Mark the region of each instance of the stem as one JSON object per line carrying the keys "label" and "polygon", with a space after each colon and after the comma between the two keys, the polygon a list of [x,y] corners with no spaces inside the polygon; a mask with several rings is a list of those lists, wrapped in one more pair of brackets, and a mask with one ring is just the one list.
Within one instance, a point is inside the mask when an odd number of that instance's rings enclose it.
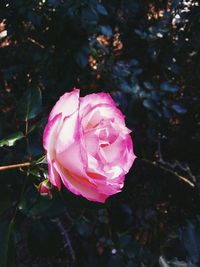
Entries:
{"label": "stem", "polygon": [[75,254],[75,253],[72,246],[71,241],[66,230],[64,226],[59,218],[55,218],[57,219],[52,219],[52,221],[56,223],[58,227],[61,232],[61,234],[63,237],[65,242],[64,247],[68,247],[70,254],[71,254],[72,264],[73,265],[76,259]]}
{"label": "stem", "polygon": [[25,125],[25,137],[26,141],[27,149],[29,155],[29,159],[31,162],[31,155],[29,142],[28,133],[29,127],[29,123],[27,119],[26,118]]}
{"label": "stem", "polygon": [[30,162],[26,162],[24,163],[14,164],[12,165],[0,166],[0,171],[12,169],[24,167],[27,167],[31,165],[31,163]]}

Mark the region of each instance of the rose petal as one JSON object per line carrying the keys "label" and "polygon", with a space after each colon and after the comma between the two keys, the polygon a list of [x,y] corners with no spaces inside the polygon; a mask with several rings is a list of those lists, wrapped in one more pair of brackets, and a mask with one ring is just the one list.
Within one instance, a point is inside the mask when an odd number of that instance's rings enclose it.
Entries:
{"label": "rose petal", "polygon": [[61,166],[62,166],[70,172],[76,174],[74,175],[83,176],[87,176],[84,168],[87,164],[87,162],[83,162],[83,159],[81,155],[80,144],[76,142],[72,144],[68,147],[68,148],[59,153],[57,153],[57,159],[59,162]]}
{"label": "rose petal", "polygon": [[67,188],[72,192],[77,195],[81,195],[89,200],[104,203],[106,199],[108,196],[104,194],[99,193],[94,187],[93,185],[89,184],[89,182],[86,184],[77,180],[76,178],[65,169],[57,163],[55,161],[54,165],[62,180],[62,181]]}
{"label": "rose petal", "polygon": [[62,153],[64,151],[71,145],[77,141],[80,140],[81,130],[81,126],[79,122],[79,114],[77,109],[72,115],[64,118],[59,134],[55,145],[56,154]]}
{"label": "rose petal", "polygon": [[60,164],[62,166],[70,172],[78,176],[83,176],[88,179],[91,183],[93,182],[91,178],[87,175],[86,171],[87,163],[88,165],[87,158],[87,151],[85,151],[83,146],[82,145],[82,139],[81,126],[78,119],[78,112],[73,113],[70,117],[66,118],[61,129],[59,133],[58,139],[55,146],[56,153],[56,157]]}
{"label": "rose petal", "polygon": [[112,163],[114,161],[118,160],[119,163],[120,161],[121,155],[123,154],[125,147],[126,149],[126,144],[124,139],[118,137],[118,139],[114,142],[111,144],[107,146],[104,146],[99,148],[100,155],[105,159],[107,163]]}
{"label": "rose petal", "polygon": [[84,110],[88,105],[92,105],[92,107],[93,107],[100,104],[108,104],[112,106],[116,107],[116,105],[114,101],[110,95],[111,94],[105,93],[96,93],[98,94],[93,93],[95,94],[90,94],[84,97],[81,97],[80,100],[80,112],[84,111]]}
{"label": "rose petal", "polygon": [[69,116],[75,112],[78,108],[79,104],[79,89],[75,89],[75,87],[73,91],[69,93],[69,92],[66,93],[62,96],[60,98],[56,103],[51,112],[49,116],[49,120],[50,120],[56,116],[57,114],[62,113],[63,118]]}
{"label": "rose petal", "polygon": [[57,187],[58,187],[59,192],[61,188],[61,183],[59,174],[58,173],[54,167],[53,164],[54,160],[47,159],[48,163],[48,169],[49,179],[52,184]]}
{"label": "rose petal", "polygon": [[126,145],[127,149],[126,147],[125,157],[122,157],[122,160],[123,168],[126,174],[127,173],[128,173],[136,158],[137,158],[133,151],[133,144],[132,139],[130,135],[127,135],[126,138]]}
{"label": "rose petal", "polygon": [[84,135],[84,139],[85,149],[90,155],[95,155],[97,153],[99,145],[99,139],[97,135],[96,136],[94,132],[88,132],[88,133]]}
{"label": "rose petal", "polygon": [[52,120],[48,121],[48,122],[44,130],[43,139],[43,146],[48,152],[54,149],[55,139],[56,141],[58,131],[58,127],[61,121],[61,113],[59,114],[57,114]]}
{"label": "rose petal", "polygon": [[84,131],[86,130],[95,128],[102,121],[112,120],[114,123],[114,121],[118,124],[122,126],[126,126],[125,125],[124,115],[121,112],[116,106],[112,106],[108,104],[98,104],[98,105],[92,107],[89,105],[86,107],[85,111],[81,112],[81,105],[80,108],[80,115],[82,126],[83,124]]}
{"label": "rose petal", "polygon": [[47,156],[46,156],[48,164],[49,178],[51,182],[54,186],[57,186],[60,191],[61,186],[60,181],[58,174],[52,165],[52,160],[54,160],[55,156],[55,145],[59,131],[61,122],[61,118],[62,116],[61,114],[57,114],[52,120],[48,122],[45,128],[43,138],[43,145],[45,149],[47,152]]}

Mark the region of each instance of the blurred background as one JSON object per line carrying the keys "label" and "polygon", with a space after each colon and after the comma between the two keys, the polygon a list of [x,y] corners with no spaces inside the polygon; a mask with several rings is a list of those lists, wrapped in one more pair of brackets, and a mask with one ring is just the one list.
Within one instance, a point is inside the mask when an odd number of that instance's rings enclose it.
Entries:
{"label": "blurred background", "polygon": [[[0,5],[0,166],[29,161],[37,161],[34,167],[0,171],[0,267],[74,267],[200,267],[200,160],[199,156],[200,142],[200,2],[191,0],[98,0],[26,0],[8,1],[1,0]],[[112,197],[104,204],[97,204],[75,196],[63,188],[60,193],[53,189],[46,197],[40,195],[36,187],[47,177],[47,166],[43,160],[42,135],[50,110],[60,96],[74,87],[80,88],[82,96],[94,92],[109,92],[118,106],[126,116],[127,125],[132,131],[135,152],[138,158],[126,178],[123,192]]]}

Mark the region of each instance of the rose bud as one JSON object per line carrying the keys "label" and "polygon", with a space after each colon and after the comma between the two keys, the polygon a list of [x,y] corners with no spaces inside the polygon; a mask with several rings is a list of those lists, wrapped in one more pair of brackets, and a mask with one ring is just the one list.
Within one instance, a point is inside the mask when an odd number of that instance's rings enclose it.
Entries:
{"label": "rose bud", "polygon": [[52,186],[49,180],[47,179],[43,181],[37,186],[36,187],[39,192],[41,196],[47,196],[51,198],[52,198],[51,189],[52,191]]}
{"label": "rose bud", "polygon": [[103,202],[110,196],[121,191],[124,184],[125,175],[131,167],[135,159],[132,140],[130,134],[131,131],[126,127],[124,117],[109,94],[105,93],[90,94],[84,97],[79,97],[79,90],[75,88],[72,92],[64,94],[55,105],[50,113],[48,121],[44,131],[43,140],[43,145],[45,150],[48,163],[48,170],[50,182],[60,190],[62,181],[65,187],[75,194],[80,195],[92,201]]}

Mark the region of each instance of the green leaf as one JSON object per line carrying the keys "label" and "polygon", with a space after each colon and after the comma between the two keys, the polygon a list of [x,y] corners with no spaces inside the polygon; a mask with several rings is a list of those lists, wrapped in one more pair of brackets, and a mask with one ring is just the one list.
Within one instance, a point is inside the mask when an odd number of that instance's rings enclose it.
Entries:
{"label": "green leaf", "polygon": [[173,267],[171,266],[176,267],[195,267],[196,265],[190,262],[188,263],[184,261],[180,261],[176,259],[169,261],[168,261],[162,256],[160,256],[159,259],[159,263],[160,267]]}
{"label": "green leaf", "polygon": [[86,53],[83,52],[79,52],[81,53],[78,53],[76,60],[79,66],[82,68],[86,67],[88,63],[88,58]]}
{"label": "green leaf", "polygon": [[131,241],[132,239],[131,235],[124,235],[120,237],[118,243],[119,243],[119,247],[121,248],[125,248]]}
{"label": "green leaf", "polygon": [[97,11],[101,14],[105,16],[109,15],[108,14],[108,13],[104,6],[100,4],[97,4]]}
{"label": "green leaf", "polygon": [[0,224],[0,267],[14,267],[14,250],[12,237],[12,233],[14,222],[12,219],[10,223],[9,223],[6,221],[1,221]]}
{"label": "green leaf", "polygon": [[23,138],[24,138],[24,134],[20,131],[18,132],[17,132],[8,136],[8,137],[1,140],[0,141],[0,147],[7,146],[14,146],[16,142],[17,141]]}
{"label": "green leaf", "polygon": [[1,190],[0,197],[0,215],[2,214],[8,209],[12,207],[13,203],[10,192],[6,191],[4,187],[4,191],[2,192]]}
{"label": "green leaf", "polygon": [[168,119],[171,118],[171,114],[168,108],[166,107],[162,107],[162,109],[164,117]]}
{"label": "green leaf", "polygon": [[45,164],[47,164],[46,155],[41,156],[38,160],[37,159],[34,163],[34,165]]}
{"label": "green leaf", "polygon": [[156,108],[155,103],[153,100],[149,99],[144,99],[143,102],[143,106],[148,109],[153,110],[157,109]]}
{"label": "green leaf", "polygon": [[155,89],[154,88],[154,87],[150,82],[146,81],[143,82],[143,83],[146,89],[151,90]]}
{"label": "green leaf", "polygon": [[113,32],[112,33],[112,28],[108,25],[102,25],[101,27],[100,25],[100,30],[102,34],[108,36],[108,37],[112,36]]}
{"label": "green leaf", "polygon": [[88,224],[85,220],[81,219],[78,221],[77,221],[76,225],[78,233],[82,236],[85,237],[89,237],[91,233],[91,231],[89,223]]}
{"label": "green leaf", "polygon": [[180,103],[176,103],[172,105],[172,109],[178,113],[179,114],[183,114],[187,113],[187,109]]}
{"label": "green leaf", "polygon": [[55,6],[59,5],[60,1],[61,0],[49,0],[47,1],[49,5]]}
{"label": "green leaf", "polygon": [[178,92],[179,88],[177,85],[171,83],[166,81],[166,82],[161,83],[160,87],[161,89],[162,90],[168,92],[174,93]]}
{"label": "green leaf", "polygon": [[114,267],[112,266],[118,267],[122,267],[124,266],[122,256],[120,255],[114,254],[116,255],[111,255],[107,265],[109,267]]}
{"label": "green leaf", "polygon": [[43,218],[36,220],[32,220],[28,228],[28,246],[31,253],[35,256],[49,257],[53,255],[57,255],[59,252],[60,248],[62,245],[62,238],[59,230],[55,223],[54,223],[48,219],[44,218]]}
{"label": "green leaf", "polygon": [[200,236],[200,228],[190,222],[189,221],[187,226],[182,228],[180,232],[181,240],[183,243],[184,248],[185,248],[192,262],[197,263],[199,262],[200,256],[200,242],[199,244]]}
{"label": "green leaf", "polygon": [[170,267],[170,266],[163,256],[160,256],[159,261],[159,263],[160,267]]}
{"label": "green leaf", "polygon": [[176,259],[172,261],[169,262],[171,263],[173,267],[194,267],[197,265],[195,265],[190,262],[188,263],[184,261],[180,261]]}
{"label": "green leaf", "polygon": [[143,106],[148,109],[154,111],[160,118],[162,115],[162,114],[156,104],[156,102],[151,99],[144,99],[143,102]]}
{"label": "green leaf", "polygon": [[53,199],[49,199],[39,195],[38,191],[35,189],[33,185],[30,185],[25,194],[19,205],[19,208],[22,213],[29,217],[33,217],[40,216],[51,218],[61,215],[64,211],[66,206],[64,204],[62,199],[61,199],[59,194],[54,194]]}
{"label": "green leaf", "polygon": [[35,88],[29,88],[25,93],[19,103],[18,114],[21,119],[25,121],[35,118],[39,113],[41,109],[42,103],[42,97],[41,90],[37,87]]}

